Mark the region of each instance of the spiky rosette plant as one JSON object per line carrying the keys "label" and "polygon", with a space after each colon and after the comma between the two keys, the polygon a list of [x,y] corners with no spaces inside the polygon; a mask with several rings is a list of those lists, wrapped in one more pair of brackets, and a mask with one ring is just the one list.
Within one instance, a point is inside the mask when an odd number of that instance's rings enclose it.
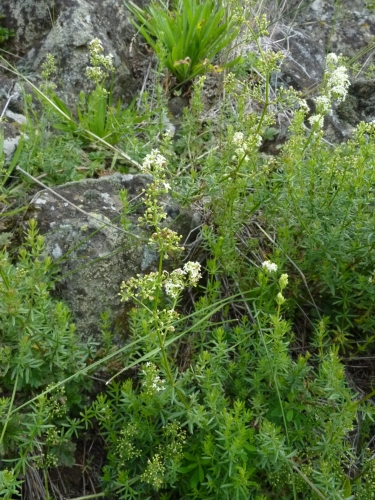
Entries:
{"label": "spiky rosette plant", "polygon": [[[235,15],[227,16],[226,9],[219,6],[215,0],[210,0],[203,2],[199,0],[182,0],[171,10],[166,10],[160,1],[153,1],[145,11],[132,2],[126,2],[125,5],[138,21],[132,20],[133,24],[156,53],[158,57],[172,73],[180,83],[190,80],[215,68],[212,64],[214,57],[221,51],[229,46],[239,32],[238,23]],[[224,66],[232,65],[239,59],[237,58]]]}

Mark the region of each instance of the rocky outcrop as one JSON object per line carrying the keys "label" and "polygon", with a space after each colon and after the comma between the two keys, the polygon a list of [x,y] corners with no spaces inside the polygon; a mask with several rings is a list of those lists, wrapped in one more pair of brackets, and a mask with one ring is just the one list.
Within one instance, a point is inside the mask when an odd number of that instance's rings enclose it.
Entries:
{"label": "rocky outcrop", "polygon": [[[48,190],[40,191],[32,200],[40,233],[45,237],[45,251],[54,261],[58,262],[61,276],[56,292],[59,298],[65,301],[70,308],[79,333],[84,338],[91,336],[98,338],[100,315],[101,311],[110,310],[112,319],[117,319],[119,333],[126,334],[123,324],[119,323],[124,308],[120,304],[119,292],[121,283],[138,273],[146,273],[157,268],[158,256],[147,244],[151,232],[138,226],[138,217],[143,214],[144,208],[140,198],[142,191],[150,181],[150,177],[143,175],[115,174],[110,176],[69,183],[56,188],[56,192],[64,198],[64,201]],[[199,223],[199,217],[181,209],[169,196],[160,202],[167,214],[166,225],[170,226],[185,238]],[[129,200],[135,199],[134,209],[129,217],[130,225],[125,232],[120,221],[123,206],[119,194],[120,189],[127,189]]]}
{"label": "rocky outcrop", "polygon": [[[144,59],[138,57],[133,44],[131,51],[131,41],[134,31],[128,18],[128,13],[122,0],[2,0],[0,8],[5,17],[2,21],[2,25],[15,31],[15,35],[9,43],[9,51],[21,57],[16,65],[28,78],[37,83],[41,68],[47,54],[51,53],[55,58],[59,71],[55,81],[59,88],[59,92],[65,99],[67,103],[75,103],[78,93],[82,90],[86,91],[90,89],[90,85],[85,77],[85,68],[89,65],[88,43],[95,38],[99,38],[102,42],[106,54],[112,54],[116,69],[114,85],[114,94],[127,102],[133,97],[138,86],[137,69]],[[143,4],[144,0],[137,0],[139,5]]]}

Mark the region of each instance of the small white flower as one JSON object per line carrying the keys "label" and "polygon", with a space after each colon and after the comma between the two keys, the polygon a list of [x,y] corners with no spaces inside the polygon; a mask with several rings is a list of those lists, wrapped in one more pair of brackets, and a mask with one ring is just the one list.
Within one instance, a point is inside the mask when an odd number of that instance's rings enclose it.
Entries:
{"label": "small white flower", "polygon": [[326,60],[327,64],[332,65],[337,65],[338,63],[338,56],[334,53],[330,53],[326,56]]}
{"label": "small white flower", "polygon": [[101,40],[97,38],[96,38],[92,40],[89,45],[91,50],[96,51],[97,51],[103,48]]}
{"label": "small white flower", "polygon": [[173,282],[169,279],[164,285],[165,290],[167,294],[168,295],[174,299],[178,298],[179,295],[181,291],[185,287],[180,283]]}
{"label": "small white flower", "polygon": [[167,162],[164,156],[160,154],[157,149],[153,149],[150,154],[145,157],[142,165],[141,170],[149,173],[158,172],[162,172],[165,168]]}
{"label": "small white flower", "polygon": [[318,110],[319,108],[320,113],[327,113],[331,111],[331,103],[330,99],[326,96],[318,96],[316,99],[316,103]]}
{"label": "small white flower", "polygon": [[318,124],[318,127],[321,128],[323,127],[324,123],[324,116],[319,114],[315,115],[314,115],[309,118],[309,121],[312,126],[315,124]]}
{"label": "small white flower", "polygon": [[269,261],[264,261],[262,264],[262,268],[271,273],[276,272],[278,268],[277,264],[273,263]]}
{"label": "small white flower", "polygon": [[305,110],[308,111],[309,111],[309,107],[305,99],[299,99],[298,103],[300,108]]}
{"label": "small white flower", "polygon": [[328,83],[328,88],[332,96],[332,97],[336,98],[341,101],[345,100],[346,96],[348,92],[348,88],[350,84],[348,75],[347,70],[344,66],[340,66],[332,72],[333,73],[329,76]]}
{"label": "small white flower", "polygon": [[164,133],[164,138],[169,139],[173,137],[175,133],[175,128],[172,123],[167,123],[167,127]]}
{"label": "small white flower", "polygon": [[237,145],[241,145],[244,141],[244,134],[241,132],[236,132],[233,136],[233,143]]}
{"label": "small white flower", "polygon": [[197,283],[201,277],[202,277],[200,272],[201,268],[200,264],[197,262],[188,262],[184,265],[184,269],[183,267],[185,273],[189,274],[189,281],[191,285],[196,286]]}
{"label": "small white flower", "polygon": [[165,189],[170,190],[171,190],[171,187],[169,183],[164,183],[164,185]]}

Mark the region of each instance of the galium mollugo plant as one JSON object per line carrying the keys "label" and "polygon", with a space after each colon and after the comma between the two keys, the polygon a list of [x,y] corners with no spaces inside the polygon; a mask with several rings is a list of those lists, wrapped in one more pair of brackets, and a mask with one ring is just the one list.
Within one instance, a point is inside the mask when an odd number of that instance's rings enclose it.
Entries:
{"label": "galium mollugo plant", "polygon": [[112,106],[112,93],[106,89],[106,83],[115,71],[112,54],[104,55],[104,49],[101,41],[97,37],[89,43],[89,55],[90,65],[86,69],[86,76],[96,86],[87,96],[85,92],[79,93],[79,102],[77,107],[78,125],[70,110],[56,94],[48,81],[51,74],[56,71],[54,58],[48,53],[43,74],[47,83],[45,83],[43,89],[48,88],[47,95],[62,113],[58,115],[59,120],[53,124],[56,129],[75,134],[86,141],[95,141],[96,136],[103,139],[111,145],[117,144],[122,134],[120,125],[126,112],[122,110],[120,100],[116,107]]}
{"label": "galium mollugo plant", "polygon": [[317,300],[321,315],[329,316],[332,322],[333,338],[344,351],[353,348],[353,335],[365,340],[364,345],[357,344],[359,349],[366,348],[373,342],[373,284],[370,278],[374,267],[372,230],[374,219],[372,207],[374,198],[374,171],[372,167],[375,149],[371,123],[358,125],[353,134],[353,138],[342,144],[333,146],[324,142],[323,121],[335,102],[345,100],[349,84],[348,74],[337,56],[330,53],[327,57],[327,71],[321,94],[317,99],[316,113],[309,118],[311,128],[306,128],[306,111],[302,108],[295,113],[290,129],[291,136],[282,149],[281,154],[274,162],[274,171],[267,189],[270,202],[263,206],[263,212],[267,221],[278,232],[277,242],[283,253],[292,258],[306,276],[310,276],[309,287],[312,294]]}
{"label": "galium mollugo plant", "polygon": [[[8,500],[18,494],[27,467],[36,467],[45,471],[52,466],[72,465],[74,448],[72,437],[76,434],[80,424],[69,416],[69,405],[80,401],[79,378],[49,395],[42,394],[44,390],[85,367],[85,362],[90,353],[90,338],[87,345],[78,340],[74,326],[71,322],[68,308],[62,303],[51,298],[50,291],[53,286],[51,258],[43,257],[44,239],[38,233],[36,220],[30,219],[24,245],[19,250],[16,264],[5,249],[0,252],[0,372],[2,392],[0,400],[0,455],[1,459],[0,486],[2,497]],[[34,404],[20,411],[16,408],[37,394],[41,394]],[[48,480],[45,485],[48,492]]]}
{"label": "galium mollugo plant", "polygon": [[[155,287],[143,297],[132,292],[139,309],[132,321],[133,334],[149,336],[150,349],[146,354],[138,352],[140,366],[137,375],[122,382],[111,382],[108,392],[99,396],[85,416],[87,423],[95,419],[108,448],[107,463],[104,469],[103,483],[105,490],[123,499],[154,495],[220,499],[272,498],[311,499],[314,493],[321,498],[344,499],[349,487],[354,491],[359,486],[362,492],[369,490],[359,478],[351,483],[345,473],[347,461],[353,452],[350,441],[350,435],[361,407],[346,384],[343,367],[334,348],[327,348],[325,325],[320,323],[316,333],[317,356],[307,353],[293,359],[289,352],[290,324],[281,316],[287,300],[288,277],[273,261],[265,261],[258,271],[258,286],[249,297],[248,304],[257,320],[255,324],[246,316],[235,327],[211,325],[202,339],[199,335],[192,341],[190,363],[183,371],[179,371],[174,357],[168,356],[170,378],[158,350],[158,339],[152,342],[155,326],[155,314],[162,319],[166,311],[152,309],[153,296],[158,292]],[[163,334],[176,334],[179,327],[175,321],[173,330]]]}

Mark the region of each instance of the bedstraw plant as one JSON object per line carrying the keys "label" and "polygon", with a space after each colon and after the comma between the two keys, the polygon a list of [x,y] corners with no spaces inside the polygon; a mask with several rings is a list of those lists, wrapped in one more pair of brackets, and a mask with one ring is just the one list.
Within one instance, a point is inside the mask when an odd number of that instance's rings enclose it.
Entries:
{"label": "bedstraw plant", "polygon": [[[239,68],[223,76],[222,94],[215,115],[207,113],[205,99],[206,73],[220,49],[227,48],[237,32],[235,17],[214,1],[190,2],[183,0],[167,11],[155,2],[147,12],[130,5],[141,32],[180,83],[196,76],[178,134],[162,134],[165,109],[158,115],[149,110],[150,127],[141,139],[136,132],[123,139],[124,129],[112,118],[121,116],[110,110],[104,80],[113,65],[98,40],[92,42],[89,75],[95,82],[95,91],[80,101],[76,123],[45,81],[45,101],[51,108],[44,116],[46,129],[61,145],[68,139],[86,153],[88,136],[117,154],[122,152],[112,144],[134,144],[140,171],[150,182],[135,203],[144,210],[137,223],[150,231],[148,250],[157,254],[160,261],[150,273],[137,275],[121,285],[120,298],[129,308],[126,345],[117,350],[112,344],[108,313],[102,316],[105,357],[92,364],[93,368],[115,357],[118,370],[84,408],[77,388],[90,348],[77,341],[66,307],[50,299],[51,261],[42,257],[43,241],[37,234],[35,222],[30,222],[26,246],[20,250],[18,263],[14,263],[5,249],[0,255],[0,314],[2,398],[0,402],[0,493],[9,500],[18,494],[26,471],[39,469],[44,477],[46,498],[50,498],[48,471],[60,464],[74,464],[74,436],[93,430],[106,450],[99,496],[127,500],[150,498],[220,500],[374,499],[375,491],[375,461],[372,447],[373,423],[373,394],[357,389],[341,359],[342,353],[373,350],[374,335],[374,191],[375,123],[361,123],[347,142],[334,146],[323,140],[326,115],[347,96],[349,80],[341,58],[328,54],[325,76],[312,113],[300,92],[273,85],[284,54],[264,48],[268,19],[242,20],[257,50],[250,71]],[[198,240],[192,245],[169,227],[164,205],[170,195],[201,212],[202,224]],[[277,134],[280,122],[290,124],[276,155],[268,153],[267,141]],[[126,213],[134,204],[121,192],[124,208],[121,220],[127,229]],[[158,103],[164,103],[159,79],[154,94]],[[49,127],[51,119],[60,129],[58,139]],[[53,67],[51,58],[44,68],[46,78]],[[148,105],[145,94],[136,103]]]}
{"label": "bedstraw plant", "polygon": [[[50,395],[41,394],[47,387],[61,381],[83,368],[91,349],[77,339],[74,326],[71,322],[69,310],[63,303],[55,301],[49,294],[53,284],[51,272],[52,263],[50,257],[43,258],[44,240],[38,233],[35,220],[30,219],[24,245],[18,252],[18,260],[15,265],[6,249],[0,251],[0,369],[1,387],[0,410],[0,489],[2,498],[9,500],[18,494],[24,476],[30,468],[41,470],[45,475],[45,487],[48,493],[47,470],[52,467],[73,464],[75,446],[71,441],[79,429],[79,421],[69,415],[72,407],[80,403],[81,397],[79,387],[80,377]],[[25,410],[18,412],[16,408],[36,394],[40,394],[39,398]]]}
{"label": "bedstraw plant", "polygon": [[[214,286],[203,288],[194,312],[188,317],[180,316],[179,306],[186,287],[197,286],[201,280],[201,265],[189,261],[181,268],[170,271],[163,270],[163,262],[181,250],[178,236],[162,224],[166,216],[158,199],[170,189],[165,177],[166,159],[155,150],[144,161],[142,170],[153,175],[153,181],[144,193],[145,213],[139,221],[155,230],[149,242],[158,251],[160,258],[158,271],[133,278],[121,286],[121,300],[133,301],[134,307],[130,315],[131,341],[141,341],[137,350],[130,354],[121,373],[127,372],[126,367],[137,366],[137,371],[123,382],[112,379],[107,392],[100,395],[83,417],[87,426],[95,424],[107,445],[107,460],[103,477],[104,491],[121,499],[137,499],[159,495],[163,498],[229,499],[298,498],[349,498],[356,485],[347,474],[348,467],[358,463],[349,437],[360,414],[366,426],[373,412],[356,399],[346,383],[344,368],[339,359],[336,346],[327,345],[328,332],[323,321],[316,325],[313,354],[307,352],[293,359],[288,349],[292,338],[290,323],[282,317],[287,301],[288,275],[280,272],[276,263],[266,260],[257,271],[251,290],[241,296],[230,297],[230,303],[246,304],[248,312],[234,324]],[[190,361],[183,370],[178,366],[185,347],[185,336],[191,351]],[[207,265],[210,283],[217,271],[211,262]],[[222,320],[218,322],[213,311],[222,311]],[[216,261],[223,256],[217,246]]]}

